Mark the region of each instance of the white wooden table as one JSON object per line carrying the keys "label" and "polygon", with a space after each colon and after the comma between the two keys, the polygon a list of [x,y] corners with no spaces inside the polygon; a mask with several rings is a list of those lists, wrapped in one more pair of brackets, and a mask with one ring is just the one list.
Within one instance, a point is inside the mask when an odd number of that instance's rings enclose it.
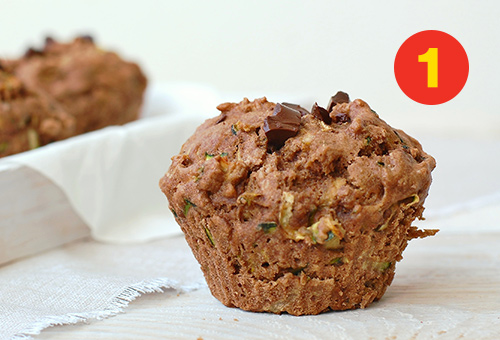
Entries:
{"label": "white wooden table", "polygon": [[319,316],[295,317],[288,315],[279,316],[263,313],[251,313],[224,306],[212,297],[207,288],[179,295],[173,291],[144,296],[131,303],[124,313],[105,320],[82,324],[49,328],[34,338],[39,340],[76,339],[278,339],[500,339],[500,233],[454,234],[445,230],[432,238],[410,242],[403,259],[397,266],[396,277],[382,300],[363,310],[325,313]]}

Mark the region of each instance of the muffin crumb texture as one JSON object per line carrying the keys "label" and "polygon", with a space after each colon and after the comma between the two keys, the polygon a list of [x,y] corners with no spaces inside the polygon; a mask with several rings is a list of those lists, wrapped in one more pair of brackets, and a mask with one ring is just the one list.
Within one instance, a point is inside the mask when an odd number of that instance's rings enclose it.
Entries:
{"label": "muffin crumb texture", "polygon": [[402,131],[388,126],[364,101],[357,99],[351,102],[347,94],[339,92],[330,101],[326,109],[315,104],[310,111],[291,103],[274,104],[263,98],[219,105],[220,115],[203,123],[172,160],[172,165],[160,182],[161,189],[167,195],[171,209],[200,265],[213,295],[227,306],[253,311],[300,315],[367,307],[372,302],[381,298],[394,276],[395,266],[410,239],[434,235],[438,230],[419,230],[411,225],[413,220],[422,216],[423,204],[428,192],[435,160],[423,151],[420,144]]}

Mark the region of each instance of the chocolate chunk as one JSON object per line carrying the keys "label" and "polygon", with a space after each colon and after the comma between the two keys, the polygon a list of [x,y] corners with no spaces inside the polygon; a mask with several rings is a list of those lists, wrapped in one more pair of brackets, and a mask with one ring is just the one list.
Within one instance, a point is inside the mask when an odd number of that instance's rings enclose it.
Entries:
{"label": "chocolate chunk", "polygon": [[264,121],[263,129],[268,140],[268,145],[277,149],[282,147],[287,139],[296,135],[299,131],[301,114],[296,110],[278,103],[276,105],[272,116],[268,116]]}
{"label": "chocolate chunk", "polygon": [[51,38],[53,37],[47,36],[45,39],[45,45],[46,47],[55,43],[56,42],[55,39]]}
{"label": "chocolate chunk", "polygon": [[30,58],[30,57],[43,55],[43,52],[39,50],[33,49],[35,48],[30,48],[25,52],[24,57],[25,58]]}
{"label": "chocolate chunk", "polygon": [[4,67],[3,68],[1,61],[0,64],[0,71],[4,71],[5,70]]}
{"label": "chocolate chunk", "polygon": [[81,39],[83,41],[89,42],[90,43],[94,43],[94,40],[92,36],[90,35],[82,35],[78,38]]}
{"label": "chocolate chunk", "polygon": [[336,113],[334,119],[336,124],[349,123],[351,121],[349,116],[344,113]]}
{"label": "chocolate chunk", "polygon": [[332,120],[330,116],[328,111],[322,107],[320,107],[316,102],[311,109],[311,114],[315,117],[321,120],[325,123],[327,124],[331,124]]}
{"label": "chocolate chunk", "polygon": [[304,108],[303,109],[300,105],[291,103],[281,103],[281,105],[282,105],[295,110],[299,112],[301,116],[304,116],[310,114],[310,112]]}
{"label": "chocolate chunk", "polygon": [[334,109],[332,108],[338,104],[345,103],[349,103],[350,101],[349,96],[347,93],[340,91],[339,91],[333,96],[332,96],[327,107],[327,110],[330,112]]}

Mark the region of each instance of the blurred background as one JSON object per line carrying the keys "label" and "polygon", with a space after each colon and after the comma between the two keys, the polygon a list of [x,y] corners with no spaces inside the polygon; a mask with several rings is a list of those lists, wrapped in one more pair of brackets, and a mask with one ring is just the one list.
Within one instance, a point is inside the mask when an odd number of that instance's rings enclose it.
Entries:
{"label": "blurred background", "polygon": [[[410,1],[335,1],[327,0],[247,1],[199,0],[165,1],[29,0],[1,0],[0,41],[0,55],[4,57],[21,55],[27,47],[41,45],[46,34],[61,39],[68,39],[78,34],[92,34],[103,48],[116,50],[124,56],[139,62],[153,82],[183,82],[206,84],[236,100],[239,96],[258,97],[266,95],[277,101],[285,101],[291,97],[326,105],[330,95],[341,89],[349,93],[354,98],[362,98],[393,125],[415,133],[435,129],[442,133],[461,135],[500,135],[500,117],[495,100],[498,95],[500,40],[500,2],[491,0],[477,1],[430,0]],[[443,30],[459,40],[468,54],[470,67],[469,79],[461,93],[450,102],[435,107],[416,103],[405,96],[396,83],[393,68],[395,55],[401,44],[414,33],[428,29]],[[445,131],[440,128],[444,125],[448,127]],[[285,98],[274,97],[284,94]]]}
{"label": "blurred background", "polygon": [[[247,1],[199,0],[131,1],[1,0],[0,41],[0,57],[20,56],[29,47],[42,46],[45,36],[66,40],[80,34],[92,34],[101,47],[117,51],[124,57],[139,62],[152,83],[197,84],[212,89],[221,102],[266,96],[273,101],[294,101],[307,107],[315,101],[326,106],[330,96],[338,90],[346,91],[354,98],[362,98],[394,127],[401,128],[421,141],[425,149],[439,160],[432,190],[441,194],[431,194],[428,206],[431,217],[433,209],[457,203],[453,209],[463,210],[465,201],[482,198],[491,203],[500,202],[500,181],[496,180],[500,150],[500,113],[498,107],[500,68],[498,64],[500,53],[500,2],[491,0],[475,1],[431,0],[409,1],[335,1],[327,0]],[[394,76],[394,59],[401,43],[420,30],[442,30],[456,38],[466,50],[469,60],[469,78],[461,93],[449,102],[434,107],[411,101],[399,88]],[[185,99],[195,102],[201,99],[193,95]],[[475,201],[468,209],[484,201]]]}

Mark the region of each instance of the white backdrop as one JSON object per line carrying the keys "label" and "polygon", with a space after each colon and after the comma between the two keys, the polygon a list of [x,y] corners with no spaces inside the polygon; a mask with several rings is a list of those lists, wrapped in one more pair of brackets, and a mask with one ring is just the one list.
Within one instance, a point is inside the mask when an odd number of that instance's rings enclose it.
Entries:
{"label": "white backdrop", "polygon": [[[340,89],[366,101],[390,123],[416,135],[430,131],[440,133],[446,125],[446,134],[461,135],[500,136],[500,115],[496,102],[499,92],[500,68],[497,63],[500,52],[500,3],[494,0],[470,1],[441,0],[397,1],[344,1],[322,0],[250,1],[198,0],[134,1],[0,0],[0,55],[4,57],[21,54],[26,47],[41,45],[45,35],[66,39],[80,33],[91,33],[102,47],[118,50],[125,56],[140,62],[152,81],[193,82],[209,85],[221,92],[253,97],[266,95],[277,101],[285,101],[295,97],[326,104],[330,95]],[[393,70],[394,57],[400,45],[412,34],[429,29],[442,30],[452,35],[461,42],[468,54],[470,66],[469,79],[462,92],[450,102],[437,106],[427,106],[413,102],[402,93],[395,80]],[[285,98],[271,94],[286,93]]]}

